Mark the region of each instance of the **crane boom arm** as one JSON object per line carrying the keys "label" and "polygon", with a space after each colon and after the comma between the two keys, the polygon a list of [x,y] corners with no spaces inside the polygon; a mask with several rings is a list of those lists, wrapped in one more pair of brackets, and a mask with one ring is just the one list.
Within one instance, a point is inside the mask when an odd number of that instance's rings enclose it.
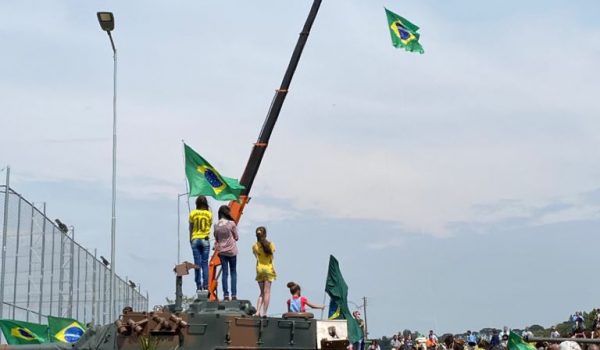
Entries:
{"label": "crane boom arm", "polygon": [[[313,24],[321,4],[322,0],[314,0],[308,16],[299,37],[281,84],[280,88],[276,90],[266,118],[261,130],[257,141],[253,146],[248,162],[239,183],[245,186],[238,202],[232,200],[229,204],[233,218],[238,224],[244,209],[250,198],[249,194],[266,150],[268,143],[286,97],[293,77]],[[209,262],[209,280],[208,291],[210,300],[217,300],[217,268],[221,263],[218,255],[218,251],[215,250]]]}
{"label": "crane boom arm", "polygon": [[282,81],[280,88],[276,90],[266,118],[261,130],[257,141],[253,146],[248,162],[239,183],[245,186],[239,202],[232,201],[229,205],[231,209],[231,213],[236,222],[239,222],[245,206],[250,199],[249,194],[257,174],[271,136],[273,130],[288,92],[290,85],[317,14],[322,0],[314,0],[308,16],[301,32]]}

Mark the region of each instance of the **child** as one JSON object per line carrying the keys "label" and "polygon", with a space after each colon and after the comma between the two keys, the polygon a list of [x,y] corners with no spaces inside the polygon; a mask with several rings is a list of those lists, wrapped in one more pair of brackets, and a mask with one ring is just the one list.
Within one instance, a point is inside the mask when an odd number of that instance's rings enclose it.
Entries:
{"label": "child", "polygon": [[291,295],[292,293],[292,298],[288,299],[287,303],[288,307],[288,312],[306,312],[306,305],[314,309],[320,309],[324,311],[325,305],[321,305],[315,304],[310,303],[306,297],[301,296],[301,290],[300,286],[294,282],[290,282],[286,285],[290,290]]}
{"label": "child", "polygon": [[257,301],[257,311],[255,316],[266,317],[270,299],[271,284],[276,278],[276,273],[273,264],[273,255],[275,251],[275,245],[271,242],[267,240],[267,232],[265,227],[261,226],[256,229],[256,234],[257,242],[253,245],[252,250],[257,260],[256,267],[256,279],[260,290],[260,294]]}

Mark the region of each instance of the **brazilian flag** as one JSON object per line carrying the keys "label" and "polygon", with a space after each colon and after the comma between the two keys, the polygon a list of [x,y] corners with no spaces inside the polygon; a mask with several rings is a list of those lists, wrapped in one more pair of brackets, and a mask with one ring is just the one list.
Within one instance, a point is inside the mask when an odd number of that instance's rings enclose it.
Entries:
{"label": "brazilian flag", "polygon": [[406,51],[424,53],[424,49],[419,42],[420,34],[418,33],[419,27],[404,18],[393,12],[385,9],[393,46],[397,48],[404,48]]}
{"label": "brazilian flag", "polygon": [[245,187],[238,182],[238,180],[222,176],[213,166],[190,147],[184,144],[185,162],[185,170],[190,189],[190,196],[198,196],[202,195],[212,197],[216,199],[225,201],[230,200],[239,200],[242,191]]}
{"label": "brazilian flag", "polygon": [[48,322],[49,332],[53,340],[56,341],[66,343],[76,343],[81,337],[85,332],[84,327],[77,321],[73,319],[67,318],[63,318],[48,316]]}
{"label": "brazilian flag", "polygon": [[15,344],[40,344],[48,342],[48,326],[39,324],[22,321],[8,320],[0,320],[0,328],[8,344],[12,345]]}
{"label": "brazilian flag", "polygon": [[328,309],[328,320],[344,319],[344,316],[339,305],[334,301],[336,300],[331,299],[330,302]]}
{"label": "brazilian flag", "polygon": [[330,302],[330,317],[335,316],[335,312],[340,314],[337,318],[347,319],[348,335],[348,340],[352,343],[360,341],[363,337],[362,330],[357,321],[353,318],[348,305],[348,287],[342,275],[337,259],[332,254],[330,257],[325,290],[335,305],[332,312],[332,305]]}
{"label": "brazilian flag", "polygon": [[524,341],[520,336],[515,333],[511,331],[508,338],[508,350],[536,350],[535,346]]}

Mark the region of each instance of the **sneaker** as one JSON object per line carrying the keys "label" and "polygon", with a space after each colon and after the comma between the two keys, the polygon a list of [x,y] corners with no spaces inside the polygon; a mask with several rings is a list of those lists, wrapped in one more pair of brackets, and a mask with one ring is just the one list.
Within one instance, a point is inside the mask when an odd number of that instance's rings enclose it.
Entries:
{"label": "sneaker", "polygon": [[232,300],[237,300],[237,297],[236,296],[232,296],[231,299]]}
{"label": "sneaker", "polygon": [[225,301],[229,301],[230,300],[229,296],[224,296],[223,300]]}

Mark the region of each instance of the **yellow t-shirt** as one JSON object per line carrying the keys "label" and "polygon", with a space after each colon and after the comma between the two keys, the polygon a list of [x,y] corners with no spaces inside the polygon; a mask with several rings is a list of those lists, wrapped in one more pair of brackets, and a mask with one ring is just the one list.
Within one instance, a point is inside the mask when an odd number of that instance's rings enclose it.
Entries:
{"label": "yellow t-shirt", "polygon": [[189,219],[190,224],[192,224],[192,232],[190,240],[201,239],[206,239],[209,235],[212,224],[212,213],[208,210],[201,210],[195,209],[190,212]]}
{"label": "yellow t-shirt", "polygon": [[[276,273],[274,269],[273,262],[273,254],[269,255],[264,252],[262,245],[257,241],[253,246],[252,250],[257,259],[256,270],[257,274],[255,279],[260,282],[267,281],[273,281],[276,277]],[[275,252],[275,245],[270,241],[270,247],[273,253]]]}

